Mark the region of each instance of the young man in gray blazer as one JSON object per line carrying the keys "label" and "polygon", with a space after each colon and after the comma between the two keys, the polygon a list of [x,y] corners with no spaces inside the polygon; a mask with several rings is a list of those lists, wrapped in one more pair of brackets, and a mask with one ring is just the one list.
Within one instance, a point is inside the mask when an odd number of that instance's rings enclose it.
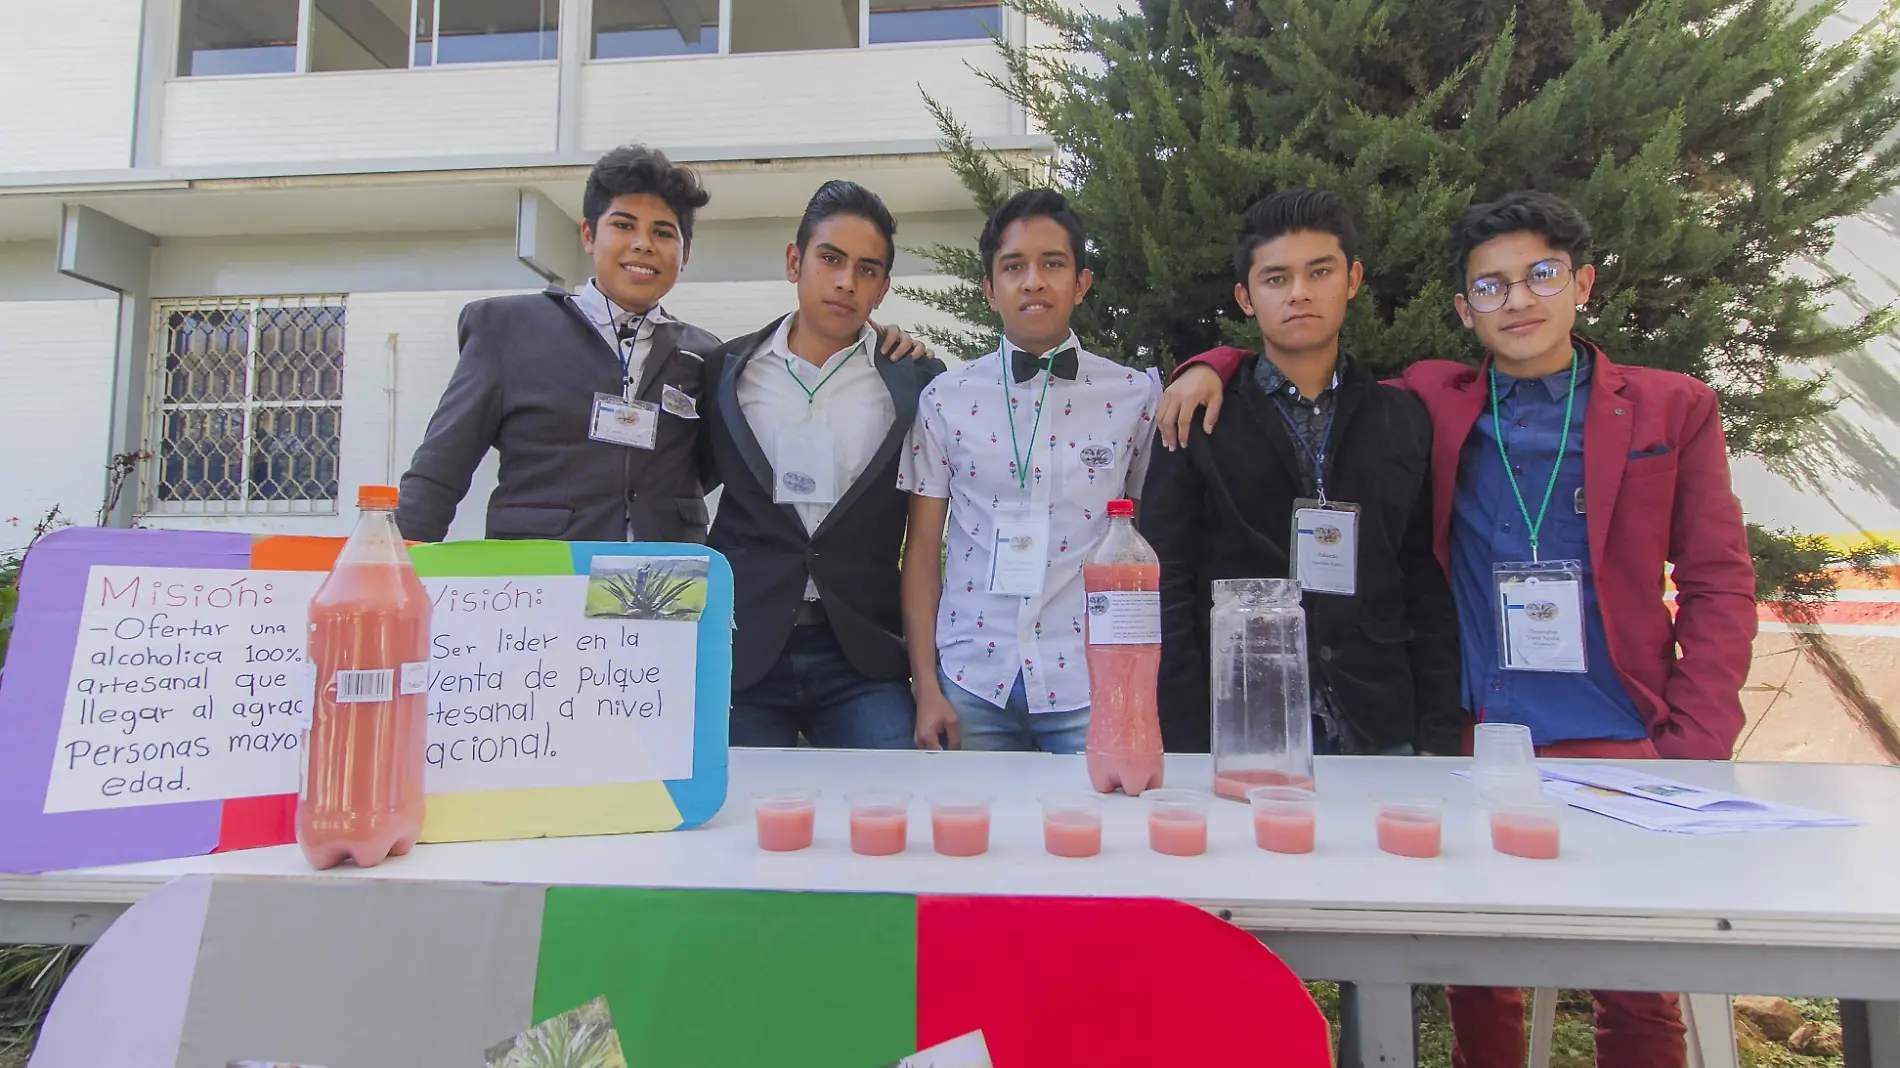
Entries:
{"label": "young man in gray blazer", "polygon": [[[585,187],[581,236],[595,273],[576,294],[560,289],[477,301],[464,308],[459,325],[460,359],[402,484],[397,524],[409,540],[442,541],[477,466],[491,446],[500,452],[499,484],[488,502],[486,536],[491,539],[705,542],[708,519],[705,491],[716,482],[700,416],[710,388],[707,359],[722,343],[709,332],[674,319],[660,306],[689,258],[695,213],[711,199],[693,171],[642,145],[609,151],[595,166]],[[883,335],[885,351],[909,357],[921,349],[893,327]]]}

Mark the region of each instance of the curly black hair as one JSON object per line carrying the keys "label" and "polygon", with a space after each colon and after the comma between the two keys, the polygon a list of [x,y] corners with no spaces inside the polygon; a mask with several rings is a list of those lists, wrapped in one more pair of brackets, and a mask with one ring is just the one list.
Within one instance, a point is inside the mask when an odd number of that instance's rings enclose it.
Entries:
{"label": "curly black hair", "polygon": [[1525,232],[1535,233],[1554,249],[1569,253],[1573,269],[1589,262],[1592,233],[1589,223],[1571,203],[1552,194],[1534,191],[1516,191],[1492,201],[1471,206],[1453,230],[1452,241],[1460,292],[1466,288],[1469,257],[1477,247],[1489,241],[1512,233]]}
{"label": "curly black hair", "polygon": [[1241,233],[1235,249],[1234,264],[1238,283],[1245,285],[1253,268],[1254,253],[1261,246],[1288,234],[1305,231],[1334,234],[1349,264],[1357,259],[1358,240],[1351,211],[1339,196],[1327,190],[1296,187],[1276,192],[1256,202],[1244,213]]}
{"label": "curly black hair", "polygon": [[590,227],[596,227],[616,196],[648,194],[660,197],[677,216],[683,243],[690,248],[695,213],[711,200],[694,170],[672,162],[662,151],[642,145],[626,145],[611,150],[595,164],[588,178],[583,199],[583,210]]}

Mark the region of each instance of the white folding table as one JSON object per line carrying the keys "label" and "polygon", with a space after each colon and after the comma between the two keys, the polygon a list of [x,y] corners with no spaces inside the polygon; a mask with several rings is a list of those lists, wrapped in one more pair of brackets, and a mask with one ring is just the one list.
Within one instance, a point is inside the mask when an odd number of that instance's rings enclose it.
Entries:
{"label": "white folding table", "polygon": [[[1451,775],[1463,761],[1419,758],[1321,758],[1316,772],[1322,803],[1317,854],[1287,858],[1256,849],[1245,805],[1216,801],[1207,856],[1173,859],[1149,851],[1140,800],[1109,797],[1103,856],[1085,860],[1053,859],[1041,849],[1038,793],[1088,787],[1081,758],[1038,755],[805,750],[733,750],[729,803],[705,828],[680,833],[431,845],[373,870],[341,869],[320,877],[581,885],[894,893],[1157,897],[1189,901],[1255,934],[1303,977],[1354,983],[1356,1024],[1345,1040],[1345,1063],[1408,1066],[1414,1062],[1411,985],[1429,983],[1794,995],[1844,998],[1850,1063],[1900,1068],[1900,767],[1782,763],[1644,763],[1655,774],[1855,817],[1864,827],[1700,836],[1651,833],[1572,809],[1559,861],[1528,861],[1494,854],[1469,785]],[[124,907],[172,877],[189,874],[313,877],[294,845],[151,863],[32,876],[0,876],[0,942],[90,942]],[[910,851],[897,857],[865,858],[849,853],[843,796],[854,790],[888,785],[916,792]],[[1388,795],[1440,795],[1448,800],[1445,856],[1433,861],[1382,855],[1373,841],[1373,797]],[[997,797],[991,852],[981,858],[943,858],[930,851],[925,799],[933,789],[981,789]],[[766,854],[755,848],[748,798],[757,789],[805,785],[823,790],[815,847],[798,854]],[[1207,757],[1169,757],[1169,785],[1209,785]]]}

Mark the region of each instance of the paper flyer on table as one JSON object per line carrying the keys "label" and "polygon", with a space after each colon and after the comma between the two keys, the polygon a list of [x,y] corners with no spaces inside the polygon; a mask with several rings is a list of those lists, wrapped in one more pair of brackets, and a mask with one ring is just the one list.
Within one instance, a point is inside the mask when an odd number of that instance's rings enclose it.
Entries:
{"label": "paper flyer on table", "polygon": [[[1546,792],[1570,805],[1652,831],[1686,834],[1715,834],[1762,830],[1858,826],[1860,822],[1822,812],[1710,790],[1609,765],[1539,765]],[[1468,780],[1468,770],[1453,773]],[[1624,792],[1640,786],[1642,793]]]}

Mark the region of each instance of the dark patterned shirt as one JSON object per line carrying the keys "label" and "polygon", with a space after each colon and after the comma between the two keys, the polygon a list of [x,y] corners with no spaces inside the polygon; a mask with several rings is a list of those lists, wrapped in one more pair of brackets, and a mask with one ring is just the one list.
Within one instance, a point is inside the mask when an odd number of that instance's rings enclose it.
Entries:
{"label": "dark patterned shirt", "polygon": [[1299,440],[1294,443],[1300,470],[1309,494],[1317,493],[1315,459],[1325,452],[1328,426],[1336,404],[1336,394],[1345,360],[1342,352],[1331,385],[1310,401],[1302,395],[1298,387],[1287,378],[1274,363],[1263,355],[1256,362],[1255,377],[1265,392],[1273,398]]}

